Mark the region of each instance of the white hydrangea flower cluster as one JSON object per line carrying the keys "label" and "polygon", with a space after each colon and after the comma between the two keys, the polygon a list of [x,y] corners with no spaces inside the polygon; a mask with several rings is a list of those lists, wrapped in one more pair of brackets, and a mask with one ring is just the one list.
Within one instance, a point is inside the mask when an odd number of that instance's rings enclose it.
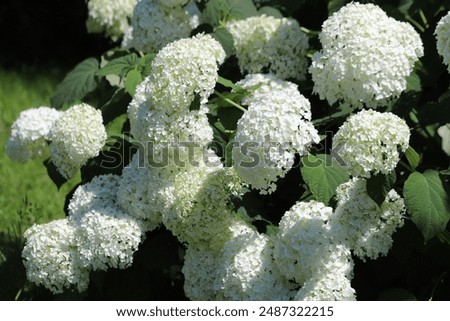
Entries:
{"label": "white hydrangea flower cluster", "polygon": [[170,1],[148,0],[139,0],[135,8],[133,16],[131,18],[131,25],[130,32],[124,37],[123,47],[132,47],[144,52],[157,52],[166,45],[172,42],[180,39],[189,37],[191,30],[197,27],[200,23],[200,13],[195,3],[191,2],[187,7],[181,7],[189,1]]}
{"label": "white hydrangea flower cluster", "polygon": [[13,124],[11,130],[11,135],[8,140],[6,146],[6,152],[9,158],[15,161],[24,162],[39,157],[43,156],[47,153],[48,147],[47,141],[50,139],[49,134],[53,124],[63,113],[59,111],[48,107],[40,107],[26,110],[21,112],[19,116]]}
{"label": "white hydrangea flower cluster", "polygon": [[49,136],[51,143],[50,147],[51,151],[51,159],[56,166],[61,175],[66,178],[70,178],[86,163],[88,159],[97,156],[104,145],[106,141],[107,136],[101,113],[102,112],[86,104],[82,103],[71,107],[60,117],[53,123]]}
{"label": "white hydrangea flower cluster", "polygon": [[147,94],[152,104],[152,108],[156,110],[162,110],[170,114],[178,112],[185,113],[189,110],[197,94],[199,96],[201,105],[207,102],[209,96],[212,94],[218,78],[218,66],[225,60],[225,52],[220,43],[211,36],[203,34],[200,34],[193,37],[172,42],[159,51],[159,52],[152,62],[152,71]]}
{"label": "white hydrangea flower cluster", "polygon": [[89,270],[82,265],[79,255],[75,238],[77,228],[66,219],[59,219],[46,224],[34,225],[24,233],[25,243],[22,253],[23,262],[25,267],[28,280],[37,284],[40,284],[55,293],[62,293],[64,289],[75,287],[81,292],[87,289],[89,281]]}
{"label": "white hydrangea flower cluster", "polygon": [[348,182],[340,185],[337,189],[337,195],[338,205],[333,215],[330,220],[332,225],[339,225],[345,231],[341,234],[345,236],[345,242],[352,250],[354,254],[363,260],[367,257],[375,260],[379,256],[385,256],[393,244],[392,236],[395,231],[403,225],[403,216],[405,212],[405,205],[403,200],[393,189],[389,192],[384,201],[380,206],[373,201],[367,193],[366,184],[366,179],[354,178]]}
{"label": "white hydrangea flower cluster", "polygon": [[319,94],[321,99],[325,99],[331,104],[340,102],[356,108],[367,107],[374,108],[385,105],[390,101],[398,97],[407,87],[406,77],[412,72],[414,65],[423,54],[423,46],[419,34],[407,23],[398,21],[387,16],[385,12],[376,5],[351,2],[329,17],[323,24],[319,38],[323,49],[312,56],[312,64],[309,69],[314,83],[314,92]]}
{"label": "white hydrangea flower cluster", "polygon": [[277,18],[265,15],[262,15],[241,20],[231,21],[226,24],[226,28],[232,35],[240,69],[242,73],[255,73],[270,72],[282,79],[287,79],[292,78],[300,81],[305,79],[307,70],[307,62],[306,53],[309,46],[307,35],[301,30],[300,26],[296,20],[288,18]]}
{"label": "white hydrangea flower cluster", "polygon": [[383,113],[372,110],[363,110],[355,114],[351,115],[335,134],[332,141],[332,151],[336,155],[343,161],[348,173],[353,176],[369,178],[373,174],[381,173],[386,174],[394,170],[400,158],[399,151],[405,152],[409,145],[410,132],[409,128],[404,120],[394,114],[387,112]]}
{"label": "white hydrangea flower cluster", "polygon": [[437,132],[440,137],[441,137],[442,141],[442,149],[446,154],[450,156],[450,123],[448,124],[447,124],[438,128]]}
{"label": "white hydrangea flower cluster", "polygon": [[311,114],[309,101],[299,93],[294,84],[277,79],[273,76],[257,75],[250,75],[244,81],[237,83],[246,88],[258,83],[262,85],[252,94],[243,101],[249,104],[248,109],[238,122],[234,147],[232,153],[235,169],[244,182],[259,190],[261,194],[271,193],[276,190],[276,181],[290,170],[294,162],[296,152],[301,155],[306,154],[309,147],[314,143],[318,143],[320,139],[317,131],[309,120]]}
{"label": "white hydrangea flower cluster", "polygon": [[88,18],[86,22],[88,32],[93,33],[103,33],[115,41],[124,35],[129,28],[129,20],[132,16],[137,0],[88,0],[87,6],[88,8]]}
{"label": "white hydrangea flower cluster", "polygon": [[436,27],[435,32],[437,50],[439,54],[443,59],[444,64],[447,65],[448,70],[450,73],[450,10],[446,15],[441,18]]}
{"label": "white hydrangea flower cluster", "polygon": [[355,291],[351,286],[351,280],[344,275],[340,274],[329,273],[326,274],[315,276],[307,280],[302,287],[297,293],[294,300],[299,301],[356,301],[356,295]]}

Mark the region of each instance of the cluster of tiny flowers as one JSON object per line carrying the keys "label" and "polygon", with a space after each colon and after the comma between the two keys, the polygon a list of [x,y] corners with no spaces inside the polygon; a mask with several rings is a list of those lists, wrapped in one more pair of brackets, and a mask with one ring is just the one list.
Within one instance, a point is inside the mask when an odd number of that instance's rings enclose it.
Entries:
{"label": "cluster of tiny flowers", "polygon": [[291,299],[293,295],[292,286],[281,274],[278,270],[272,255],[273,249],[273,245],[270,238],[264,234],[260,234],[256,231],[251,229],[247,229],[246,233],[242,233],[229,239],[225,244],[222,250],[222,254],[220,260],[220,265],[216,272],[217,276],[215,281],[222,300],[272,300],[283,301]]}
{"label": "cluster of tiny flowers", "polygon": [[403,199],[393,190],[389,192],[384,201],[380,206],[373,201],[367,193],[366,186],[366,179],[354,178],[352,180],[339,186],[337,190],[337,195],[338,205],[333,215],[330,220],[331,224],[340,226],[344,230],[345,242],[352,250],[354,254],[363,260],[367,257],[375,260],[379,256],[385,256],[391,247],[393,242],[392,237],[393,233],[403,225],[403,215],[405,211],[405,207]]}
{"label": "cluster of tiny flowers", "polygon": [[201,34],[190,38],[182,39],[173,42],[162,48],[152,62],[152,71],[148,88],[147,94],[152,104],[152,108],[158,110],[162,110],[170,114],[177,112],[185,113],[189,110],[197,95],[201,104],[205,104],[213,91],[218,78],[218,66],[225,60],[225,53],[220,43],[209,35]]}
{"label": "cluster of tiny flowers", "polygon": [[306,34],[301,30],[300,26],[296,20],[287,18],[276,18],[271,16],[261,15],[262,16],[252,17],[242,20],[228,22],[226,26],[227,30],[232,34],[240,69],[242,73],[254,73],[269,72],[273,73],[282,79],[289,79],[304,80],[307,72],[307,63],[306,52],[308,48],[308,39]]}
{"label": "cluster of tiny flowers", "polygon": [[89,0],[87,4],[88,10],[88,18],[86,24],[89,33],[103,33],[115,41],[126,33],[129,28],[129,20],[133,14],[133,11],[138,0]]}
{"label": "cluster of tiny flowers", "polygon": [[440,56],[442,56],[444,64],[448,66],[448,70],[450,73],[450,10],[445,16],[441,18],[437,25],[435,32],[437,50]]}
{"label": "cluster of tiny flowers", "polygon": [[356,301],[356,296],[355,291],[351,286],[351,280],[344,275],[337,273],[329,273],[327,274],[317,275],[307,280],[302,287],[297,293],[294,300],[299,301]]}
{"label": "cluster of tiny flowers", "polygon": [[414,65],[423,54],[423,46],[419,35],[411,25],[388,17],[384,11],[376,5],[351,2],[329,17],[323,24],[319,38],[323,49],[312,56],[312,64],[309,69],[314,83],[314,92],[319,94],[321,99],[325,99],[331,104],[338,101],[356,108],[367,107],[374,108],[385,105],[391,100],[398,97],[406,88],[407,84],[406,78],[412,72]]}
{"label": "cluster of tiny flowers", "polygon": [[157,52],[166,45],[176,40],[189,37],[191,30],[197,27],[199,23],[199,11],[194,2],[185,7],[181,7],[188,1],[169,1],[147,0],[139,0],[135,8],[131,21],[131,27],[129,33],[126,34],[122,45],[125,47],[132,47],[144,52]]}
{"label": "cluster of tiny flowers", "polygon": [[399,151],[405,152],[409,145],[410,131],[408,126],[404,120],[394,114],[388,112],[383,113],[372,110],[363,110],[351,116],[350,116],[333,137],[332,144],[332,151],[343,163],[349,174],[353,176],[369,178],[373,174],[381,173],[386,174],[394,170],[400,158]]}
{"label": "cluster of tiny flowers", "polygon": [[51,129],[49,136],[51,143],[50,147],[51,151],[51,159],[56,166],[61,175],[66,178],[70,178],[86,163],[88,159],[97,156],[106,142],[107,135],[103,122],[101,111],[94,108],[86,104],[82,103],[71,107],[60,117],[55,121]]}
{"label": "cluster of tiny flowers", "polygon": [[235,140],[236,145],[232,152],[235,169],[244,182],[259,190],[261,194],[272,193],[276,188],[275,182],[286,174],[292,167],[296,153],[302,155],[306,154],[309,147],[314,143],[318,143],[320,139],[317,131],[308,119],[311,114],[309,101],[300,94],[293,84],[276,79],[272,76],[254,75],[239,83],[245,87],[255,84],[260,79],[262,85],[252,94],[243,101],[249,104],[248,109],[238,122]]}
{"label": "cluster of tiny flowers", "polygon": [[83,266],[79,256],[76,240],[76,229],[74,225],[66,219],[59,219],[46,224],[32,226],[24,233],[25,243],[22,253],[23,262],[25,267],[28,280],[37,284],[40,284],[55,293],[62,293],[64,289],[68,288],[75,287],[81,292],[87,289],[89,281],[89,270]]}
{"label": "cluster of tiny flowers", "polygon": [[53,124],[63,113],[48,107],[39,107],[22,111],[19,116],[13,124],[11,130],[11,135],[8,140],[6,146],[6,152],[9,158],[15,161],[24,162],[34,158],[43,156],[46,154],[48,147],[49,134]]}

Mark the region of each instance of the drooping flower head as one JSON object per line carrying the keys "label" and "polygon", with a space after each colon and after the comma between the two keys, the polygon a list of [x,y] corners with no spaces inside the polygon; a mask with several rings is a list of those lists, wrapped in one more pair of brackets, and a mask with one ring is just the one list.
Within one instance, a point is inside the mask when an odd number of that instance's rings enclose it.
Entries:
{"label": "drooping flower head", "polygon": [[11,130],[11,134],[6,145],[6,154],[13,160],[21,162],[25,162],[31,159],[45,155],[48,148],[47,140],[49,140],[49,134],[53,124],[63,113],[57,110],[47,107],[39,107],[22,111],[19,116],[13,124]]}
{"label": "drooping flower head", "polygon": [[284,79],[292,78],[298,80],[304,80],[307,69],[307,65],[306,52],[308,48],[308,39],[305,33],[301,30],[300,26],[296,20],[288,18],[275,18],[271,16],[262,15],[255,17],[251,17],[243,20],[231,21],[227,23],[226,28],[232,34],[240,69],[242,73],[259,73],[270,72],[274,74],[279,78]]}
{"label": "drooping flower head", "polygon": [[22,253],[23,262],[25,267],[28,280],[37,284],[45,287],[54,293],[61,293],[67,289],[76,288],[80,292],[87,290],[89,279],[89,269],[83,266],[78,250],[75,234],[76,234],[76,227],[72,222],[66,219],[59,219],[46,224],[34,225],[24,232],[25,244]]}
{"label": "drooping flower head", "polygon": [[103,122],[101,111],[94,108],[86,104],[82,103],[71,107],[59,118],[53,124],[49,137],[51,141],[51,159],[56,166],[59,172],[66,178],[70,178],[86,163],[88,159],[97,156],[105,143],[107,135]]}
{"label": "drooping flower head", "polygon": [[423,46],[419,34],[407,23],[398,21],[387,16],[385,12],[376,5],[351,2],[329,17],[323,24],[319,38],[323,49],[312,56],[312,64],[309,69],[314,83],[314,92],[318,93],[321,99],[326,99],[330,105],[338,101],[356,108],[366,107],[375,108],[381,106],[398,97],[406,89],[407,83],[406,78],[412,71],[415,63],[423,54]]}
{"label": "drooping flower head", "polygon": [[409,128],[404,120],[394,114],[388,112],[383,113],[372,110],[363,110],[351,116],[350,116],[333,137],[332,148],[333,153],[343,162],[349,174],[353,176],[364,177],[369,178],[373,174],[381,173],[386,174],[394,170],[400,158],[399,151],[405,152],[409,145],[410,132]]}
{"label": "drooping flower head", "polygon": [[437,50],[439,54],[442,58],[445,65],[447,65],[448,70],[450,73],[450,10],[445,16],[441,18],[437,25],[435,32]]}
{"label": "drooping flower head", "polygon": [[88,18],[86,24],[89,33],[103,33],[115,41],[116,40],[126,33],[129,27],[129,20],[133,14],[134,7],[136,6],[137,0],[89,0],[87,4],[88,8]]}

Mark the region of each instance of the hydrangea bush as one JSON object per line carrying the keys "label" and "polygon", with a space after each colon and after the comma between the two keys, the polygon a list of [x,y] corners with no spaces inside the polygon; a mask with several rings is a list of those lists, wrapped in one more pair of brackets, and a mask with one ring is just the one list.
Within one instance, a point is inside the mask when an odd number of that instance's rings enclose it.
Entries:
{"label": "hydrangea bush", "polygon": [[[22,162],[41,157],[51,178],[59,187],[70,179],[81,179],[75,190],[66,197],[65,218],[27,229],[22,257],[29,281],[56,294],[69,293],[83,299],[300,300],[342,300],[404,298],[428,299],[445,294],[444,285],[450,283],[448,260],[436,260],[450,253],[449,158],[450,76],[447,70],[450,33],[448,8],[444,4],[416,5],[409,0],[397,8],[383,2],[243,0],[163,1],[151,0],[99,2],[88,1],[90,31],[100,30],[115,40],[115,47],[101,57],[91,57],[77,64],[56,89],[50,106],[25,110],[14,123],[6,149],[9,158]],[[417,281],[413,276],[421,272],[418,258],[430,260],[427,281]],[[311,19],[313,10],[318,10],[320,19]]]}

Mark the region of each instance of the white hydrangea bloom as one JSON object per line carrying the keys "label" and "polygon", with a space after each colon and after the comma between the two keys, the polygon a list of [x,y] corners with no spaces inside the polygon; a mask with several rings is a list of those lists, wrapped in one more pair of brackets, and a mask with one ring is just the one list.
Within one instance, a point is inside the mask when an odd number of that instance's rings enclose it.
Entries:
{"label": "white hydrangea bloom", "polygon": [[304,120],[302,116],[309,107],[309,101],[305,98],[294,101],[288,96],[289,91],[279,90],[265,93],[259,92],[250,98],[251,102],[248,109],[237,123],[237,129],[232,153],[235,170],[244,182],[259,190],[261,194],[272,193],[276,188],[275,182],[290,170],[294,162],[295,154],[305,155],[312,144],[320,141],[318,133],[311,122]]}
{"label": "white hydrangea bloom", "polygon": [[450,156],[450,124],[447,124],[438,128],[437,132],[442,139],[442,148],[445,153]]}
{"label": "white hydrangea bloom", "polygon": [[351,286],[351,280],[346,277],[346,276],[339,273],[328,273],[324,274],[319,274],[307,280],[301,289],[297,293],[294,300],[301,301],[356,301],[356,295],[355,291]]}
{"label": "white hydrangea bloom", "polygon": [[405,205],[403,200],[393,189],[389,192],[381,206],[378,206],[370,197],[367,193],[366,184],[366,180],[358,178],[354,178],[348,182],[340,185],[337,189],[337,195],[338,205],[333,215],[330,220],[330,224],[335,226],[339,225],[345,231],[341,234],[344,235],[345,243],[352,249],[354,254],[363,260],[367,257],[373,259],[386,255],[393,244],[392,236],[395,231],[403,225],[403,216],[405,212]]}
{"label": "white hydrangea bloom", "polygon": [[[149,0],[139,0],[135,8],[134,13],[131,19],[131,32],[122,46],[132,47],[144,52],[157,52],[166,45],[172,42],[180,39],[189,37],[191,30],[198,26],[199,20],[192,17],[198,17],[195,12],[179,6],[170,6],[162,5],[167,1]],[[196,8],[195,3],[191,4]]]}
{"label": "white hydrangea bloom", "polygon": [[233,237],[225,243],[217,272],[216,283],[223,300],[265,300],[275,300],[280,301],[289,300],[293,295],[292,290],[292,286],[281,274],[275,264],[272,257],[273,247],[272,243],[268,236],[261,234],[254,230],[248,228],[246,232]]}
{"label": "white hydrangea bloom", "polygon": [[442,56],[444,64],[447,65],[448,70],[450,73],[450,10],[445,16],[441,18],[436,27],[435,32],[437,50],[440,56]]}
{"label": "white hydrangea bloom", "polygon": [[204,246],[214,249],[220,248],[229,237],[229,227],[234,224],[238,218],[233,211],[233,207],[230,200],[232,196],[239,196],[242,192],[242,188],[240,180],[234,172],[232,168],[222,168],[203,166],[190,168],[188,171],[178,173],[175,178],[173,188],[168,195],[167,203],[170,204],[170,208],[163,212],[163,224],[182,242],[197,246]]}
{"label": "white hydrangea bloom", "polygon": [[100,175],[95,177],[88,183],[78,186],[73,195],[69,203],[68,208],[69,215],[78,221],[86,213],[95,208],[99,208],[115,206],[117,203],[116,193],[119,185],[120,176],[116,175],[109,174],[105,175]]}
{"label": "white hydrangea bloom", "polygon": [[149,169],[146,165],[139,153],[136,153],[129,165],[123,169],[122,174],[117,191],[117,201],[122,210],[132,217],[141,222],[144,230],[149,231],[153,230],[162,224],[161,212],[155,211],[153,201],[150,197],[150,189],[159,188],[150,183],[148,173]]}
{"label": "white hydrangea bloom", "polygon": [[363,110],[351,116],[350,116],[333,137],[332,144],[332,151],[343,163],[349,174],[355,176],[369,178],[373,174],[381,173],[386,174],[394,170],[400,158],[399,151],[405,152],[409,145],[410,131],[408,126],[404,120],[394,114],[388,112],[382,113],[372,110]]}
{"label": "white hydrangea bloom", "polygon": [[110,207],[98,208],[96,207],[83,215],[79,220],[73,220],[77,226],[76,240],[79,247],[80,257],[84,266],[88,267],[94,270],[106,270],[109,268],[118,268],[123,269],[129,267],[133,261],[133,254],[137,250],[142,238],[143,232],[139,223],[133,218],[126,214],[116,207]]}
{"label": "white hydrangea bloom", "polygon": [[226,28],[232,35],[240,69],[242,73],[251,73],[272,72],[280,78],[285,79],[292,78],[298,80],[305,80],[307,69],[307,62],[306,53],[309,46],[307,35],[301,30],[300,26],[296,20],[288,18],[277,18],[265,15],[262,15],[241,20],[231,21],[226,24]]}
{"label": "white hydrangea bloom", "polygon": [[46,140],[49,140],[49,134],[53,124],[63,113],[59,111],[48,107],[39,107],[22,111],[19,116],[13,124],[11,128],[11,135],[8,140],[6,146],[6,153],[10,159],[21,162],[25,162],[31,159],[42,156],[46,153],[48,146]]}
{"label": "white hydrangea bloom", "polygon": [[86,163],[88,159],[97,156],[106,142],[107,136],[100,109],[98,110],[86,104],[82,103],[70,108],[59,118],[54,122],[49,135],[51,142],[51,159],[56,166],[61,175],[66,178],[70,178]]}
{"label": "white hydrangea bloom", "polygon": [[184,277],[184,290],[185,294],[190,300],[205,301],[211,301],[216,299],[217,291],[215,288],[215,284],[216,272],[220,264],[221,256],[221,252],[206,249],[202,247],[188,246],[184,258],[184,262],[182,270]]}
{"label": "white hydrangea bloom", "polygon": [[323,49],[312,56],[312,64],[309,69],[314,83],[314,92],[319,94],[321,99],[326,99],[330,105],[338,101],[356,108],[367,107],[374,108],[385,105],[391,100],[398,97],[407,87],[406,77],[412,72],[414,65],[423,54],[423,46],[419,35],[410,24],[388,17],[384,11],[376,5],[351,2],[332,15],[323,23],[321,32],[319,36]]}
{"label": "white hydrangea bloom", "polygon": [[76,287],[79,292],[86,291],[89,281],[89,270],[82,266],[75,238],[75,228],[72,223],[66,219],[59,219],[46,224],[38,225],[34,225],[25,231],[24,235],[25,241],[25,245],[22,252],[23,263],[25,267],[28,280],[37,284],[42,285],[54,293],[61,293],[66,289],[70,289]]}
{"label": "white hydrangea bloom", "polygon": [[162,48],[152,62],[152,72],[149,83],[147,95],[152,103],[152,108],[165,111],[169,114],[176,112],[184,113],[188,111],[197,94],[199,96],[201,105],[205,103],[214,90],[218,77],[218,66],[225,60],[225,52],[219,42],[209,35],[200,34],[191,38],[181,39],[173,42]]}
{"label": "white hydrangea bloom", "polygon": [[306,120],[311,120],[311,106],[309,100],[302,95],[299,91],[298,86],[294,83],[280,79],[272,74],[250,74],[235,84],[252,92],[244,98],[241,103],[248,106],[263,99],[268,95],[276,93],[276,99],[279,100],[279,105],[285,104],[289,106],[293,113],[296,113]]}
{"label": "white hydrangea bloom", "polygon": [[341,230],[335,230],[327,223],[333,212],[332,207],[327,207],[322,203],[315,201],[308,202],[298,202],[288,211],[283,216],[279,224],[279,231],[275,240],[274,257],[279,269],[284,276],[295,281],[301,285],[318,273],[329,273],[330,270],[336,273],[340,273],[350,278],[352,277],[353,267],[350,251],[347,246],[339,244],[341,236]]}
{"label": "white hydrangea bloom", "polygon": [[88,17],[86,24],[89,33],[103,33],[115,41],[125,33],[126,33],[129,27],[129,20],[133,14],[133,11],[138,0],[88,0],[87,7],[88,5]]}

